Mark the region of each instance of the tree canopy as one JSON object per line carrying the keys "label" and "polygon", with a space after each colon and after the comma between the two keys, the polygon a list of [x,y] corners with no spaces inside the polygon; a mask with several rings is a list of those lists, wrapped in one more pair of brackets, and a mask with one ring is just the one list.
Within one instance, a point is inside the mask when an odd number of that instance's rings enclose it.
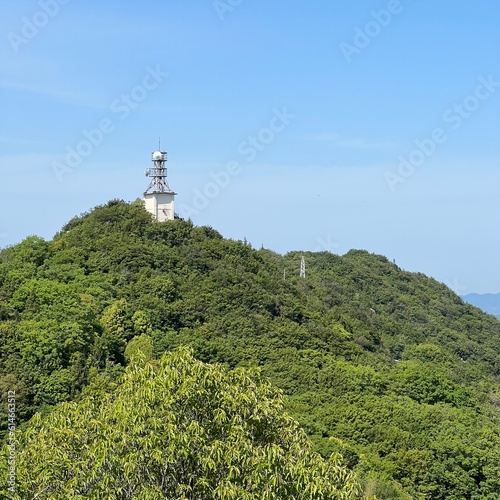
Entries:
{"label": "tree canopy", "polygon": [[[16,462],[17,488],[12,498],[67,499],[197,499],[358,499],[360,488],[352,473],[347,470],[334,455],[327,461],[313,451],[305,434],[296,422],[285,414],[283,396],[259,375],[259,371],[240,368],[230,371],[219,365],[208,365],[194,359],[189,349],[181,348],[165,355],[157,362],[148,364],[139,352],[114,392],[93,392],[80,401],[59,405],[46,417],[38,415],[21,435]],[[4,455],[6,465],[9,451],[6,447]]]}

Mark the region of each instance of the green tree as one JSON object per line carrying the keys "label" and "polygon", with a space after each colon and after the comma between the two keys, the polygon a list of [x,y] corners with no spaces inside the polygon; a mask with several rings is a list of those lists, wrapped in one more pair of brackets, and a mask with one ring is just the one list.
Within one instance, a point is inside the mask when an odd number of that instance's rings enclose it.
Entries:
{"label": "green tree", "polygon": [[129,341],[125,350],[125,359],[130,362],[133,357],[140,351],[145,361],[150,361],[153,357],[153,344],[151,339],[148,335],[142,334],[135,337]]}
{"label": "green tree", "polygon": [[[94,392],[77,403],[63,403],[46,417],[36,415],[25,430],[19,432],[19,444],[16,464],[17,486],[11,498],[64,499],[210,499],[359,499],[359,486],[352,473],[340,465],[339,455],[325,460],[311,450],[310,443],[296,422],[284,413],[284,402],[280,392],[260,377],[259,372],[239,368],[231,372],[220,365],[208,365],[194,359],[189,349],[182,348],[164,355],[158,363],[131,363],[121,384],[113,393]],[[9,495],[5,488],[1,493]]]}

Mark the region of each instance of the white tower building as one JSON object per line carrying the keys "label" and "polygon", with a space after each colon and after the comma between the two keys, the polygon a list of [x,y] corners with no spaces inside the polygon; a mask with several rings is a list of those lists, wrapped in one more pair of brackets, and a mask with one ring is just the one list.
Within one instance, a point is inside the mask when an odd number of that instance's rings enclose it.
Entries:
{"label": "white tower building", "polygon": [[176,194],[170,187],[167,181],[167,170],[166,166],[167,158],[167,152],[157,150],[152,153],[152,157],[153,167],[146,170],[146,176],[151,177],[151,181],[144,194],[145,209],[149,212],[160,222],[174,219],[174,198]]}

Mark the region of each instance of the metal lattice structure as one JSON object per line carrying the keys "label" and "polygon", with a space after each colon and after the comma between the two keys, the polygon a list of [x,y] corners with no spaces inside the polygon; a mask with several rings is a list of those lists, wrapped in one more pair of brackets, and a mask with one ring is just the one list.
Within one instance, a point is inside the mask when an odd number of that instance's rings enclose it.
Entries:
{"label": "metal lattice structure", "polygon": [[146,170],[145,174],[152,179],[144,194],[161,193],[176,194],[170,187],[167,181],[167,170],[166,166],[167,158],[167,152],[159,151],[154,151],[152,154],[153,167]]}
{"label": "metal lattice structure", "polygon": [[300,277],[305,279],[306,275],[305,259],[302,255],[301,259],[300,270]]}

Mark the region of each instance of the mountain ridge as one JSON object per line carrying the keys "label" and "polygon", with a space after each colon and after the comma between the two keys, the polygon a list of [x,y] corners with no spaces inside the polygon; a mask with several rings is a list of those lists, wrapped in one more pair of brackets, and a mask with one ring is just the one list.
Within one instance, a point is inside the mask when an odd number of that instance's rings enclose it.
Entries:
{"label": "mountain ridge", "polygon": [[[127,346],[142,334],[150,338],[154,357],[188,344],[201,361],[235,367],[255,366],[285,394],[289,413],[301,423],[320,454],[342,453],[345,463],[362,477],[365,489],[381,498],[497,498],[500,493],[500,324],[459,297],[446,286],[422,274],[404,271],[385,257],[354,249],[343,255],[295,251],[282,255],[266,249],[255,250],[245,241],[226,240],[212,227],[196,227],[189,221],[177,220],[166,223],[155,223],[139,201],[131,204],[114,200],[68,222],[50,242],[34,236],[0,252],[0,388],[16,386],[20,420],[25,421],[36,411],[45,411],[62,402],[78,399],[80,394],[103,384],[112,387],[124,370]],[[299,277],[301,255],[307,263],[306,279]]]}
{"label": "mountain ridge", "polygon": [[500,293],[486,293],[482,294],[476,293],[469,293],[471,294],[462,295],[463,300],[479,308],[488,313],[496,316],[500,316]]}

